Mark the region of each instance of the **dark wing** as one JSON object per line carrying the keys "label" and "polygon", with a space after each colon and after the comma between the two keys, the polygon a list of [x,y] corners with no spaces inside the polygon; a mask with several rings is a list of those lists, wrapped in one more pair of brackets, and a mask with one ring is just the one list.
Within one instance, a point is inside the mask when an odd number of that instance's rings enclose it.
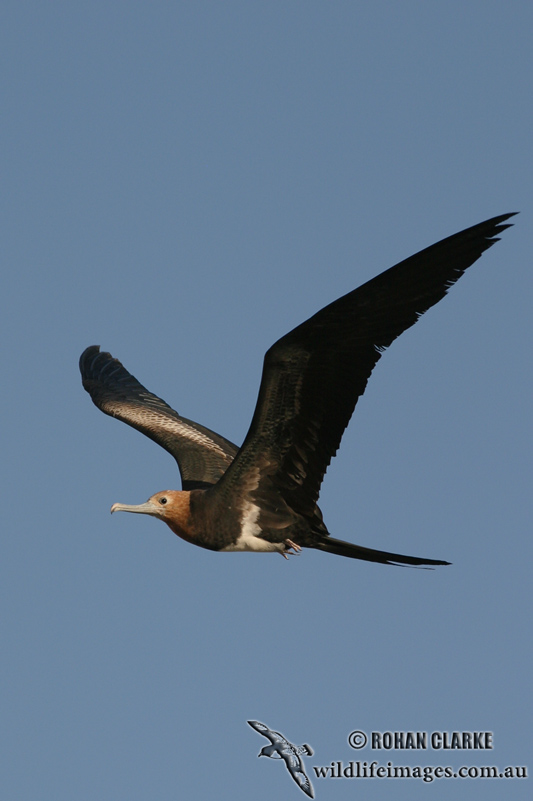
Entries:
{"label": "dark wing", "polygon": [[281,743],[285,745],[290,745],[286,739],[279,733],[269,729],[266,725],[261,723],[257,721],[247,721],[249,725],[272,742],[272,744],[276,744]]}
{"label": "dark wing", "polygon": [[268,485],[277,489],[293,509],[301,514],[312,514],[326,469],[337,450],[358,399],[363,393],[372,370],[384,351],[401,333],[414,324],[423,313],[443,298],[447,291],[482,254],[497,241],[497,235],[510,226],[503,224],[513,214],[506,214],[491,219],[451,236],[403,261],[327,306],[279,340],[266,353],[258,400],[249,431],[239,454],[217,488],[217,492],[230,493],[236,484],[248,486],[252,497],[260,501],[268,496]]}
{"label": "dark wing", "polygon": [[84,351],[80,358],[80,369],[83,385],[98,408],[105,413],[121,420],[144,434],[165,449],[176,459],[181,474],[183,489],[188,490],[210,487],[217,482],[231,463],[238,450],[237,446],[207,428],[181,416],[157,396],[151,393],[130,374],[119,361],[106,352],[100,352],[99,346],[91,346]]}

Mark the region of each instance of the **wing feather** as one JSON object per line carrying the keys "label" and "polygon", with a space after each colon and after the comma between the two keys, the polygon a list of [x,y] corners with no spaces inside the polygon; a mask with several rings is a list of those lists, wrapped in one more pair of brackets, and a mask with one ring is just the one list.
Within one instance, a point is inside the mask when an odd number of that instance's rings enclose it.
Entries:
{"label": "wing feather", "polygon": [[100,352],[99,346],[91,346],[85,350],[80,359],[80,369],[83,385],[98,408],[105,413],[121,420],[150,438],[170,453],[176,460],[181,473],[183,488],[188,490],[209,487],[217,482],[231,463],[238,450],[237,446],[209,429],[181,416],[160,398],[149,391],[134,378],[119,361],[106,352]]}
{"label": "wing feather", "polygon": [[215,491],[228,493],[252,471],[259,471],[261,478],[256,484],[254,498],[260,498],[262,486],[274,486],[295,511],[304,514],[313,513],[325,471],[337,450],[358,399],[363,394],[372,371],[383,352],[401,333],[414,324],[425,311],[442,299],[448,290],[481,255],[497,241],[497,235],[510,226],[505,223],[512,213],[493,218],[449,237],[403,261],[327,306],[276,342],[266,353],[257,405],[248,434],[238,455]]}

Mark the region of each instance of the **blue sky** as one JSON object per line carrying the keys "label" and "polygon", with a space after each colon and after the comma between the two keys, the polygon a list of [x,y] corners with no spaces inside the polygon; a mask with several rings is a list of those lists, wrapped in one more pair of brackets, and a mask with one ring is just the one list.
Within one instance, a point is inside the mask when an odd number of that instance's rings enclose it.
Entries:
{"label": "blue sky", "polygon": [[[2,463],[2,748],[4,799],[240,799],[304,798],[281,764],[255,758],[264,742],[245,722],[255,718],[316,751],[306,766],[357,759],[415,765],[531,765],[531,343],[532,11],[530,3],[458,2],[111,2],[5,2],[1,10],[2,140]],[[169,455],[136,432],[96,411],[81,386],[76,360],[87,345],[98,344],[118,357],[139,380],[181,412],[240,444],[246,433],[257,397],[263,354],[275,340],[322,306],[427,245],[488,217],[520,210],[515,227],[471,269],[445,299],[390,348],[377,367],[325,480],[320,502],[331,534],[371,547],[448,560],[454,565],[430,572],[373,565],[309,551],[287,562],[274,555],[216,554],[192,547],[146,516],[108,515],[112,502],[140,503],[157,490],[179,487],[179,476]],[[314,781],[317,799],[491,799],[529,797],[527,782],[435,780]],[[346,738],[353,731],[492,731],[495,747],[488,752],[352,751]]]}

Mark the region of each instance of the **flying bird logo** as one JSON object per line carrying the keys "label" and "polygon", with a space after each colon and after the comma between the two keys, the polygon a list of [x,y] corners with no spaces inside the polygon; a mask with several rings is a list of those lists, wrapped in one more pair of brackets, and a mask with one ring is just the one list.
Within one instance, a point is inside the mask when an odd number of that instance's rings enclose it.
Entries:
{"label": "flying bird logo", "polygon": [[98,409],[127,423],[156,442],[176,459],[181,475],[183,489],[158,492],[141,505],[114,504],[110,510],[148,514],[165,522],[176,535],[195,545],[218,552],[275,552],[285,557],[305,547],[352,558],[381,563],[415,566],[445,565],[449,562],[380,551],[331,537],[318,505],[321,483],[375,365],[392,342],[446,295],[451,286],[498,240],[512,214],[505,214],[488,220],[449,237],[403,261],[330,304],[277,341],[266,353],[256,408],[248,432],[241,448],[205,427],[182,416],[137,381],[118,360],[95,345],[86,349],[79,360],[83,384]]}
{"label": "flying bird logo", "polygon": [[309,745],[305,744],[299,747],[295,746],[291,743],[281,734],[268,728],[265,724],[257,721],[247,721],[250,726],[269,740],[271,744],[262,748],[258,756],[266,756],[273,759],[283,759],[288,770],[291,776],[302,791],[311,798],[314,798],[314,792],[313,787],[309,779],[304,770],[301,755],[313,755],[313,750]]}

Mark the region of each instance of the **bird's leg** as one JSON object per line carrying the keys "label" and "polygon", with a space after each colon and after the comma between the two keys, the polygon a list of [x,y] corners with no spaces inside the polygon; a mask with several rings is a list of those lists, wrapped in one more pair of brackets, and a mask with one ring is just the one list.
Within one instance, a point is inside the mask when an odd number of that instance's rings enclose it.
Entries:
{"label": "bird's leg", "polygon": [[288,546],[285,552],[283,552],[283,556],[288,559],[288,554],[292,555],[296,555],[300,553],[303,548],[289,539],[285,540],[285,545]]}

